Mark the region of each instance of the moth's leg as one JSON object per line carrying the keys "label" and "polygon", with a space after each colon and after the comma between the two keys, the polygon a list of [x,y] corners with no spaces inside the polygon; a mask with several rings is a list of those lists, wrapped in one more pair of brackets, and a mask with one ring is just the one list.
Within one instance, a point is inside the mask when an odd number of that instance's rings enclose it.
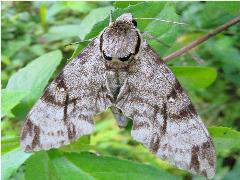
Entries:
{"label": "moth's leg", "polygon": [[111,107],[112,112],[114,116],[117,121],[119,127],[121,128],[125,128],[127,126],[128,122],[130,119],[128,117],[124,116],[121,110],[115,107]]}

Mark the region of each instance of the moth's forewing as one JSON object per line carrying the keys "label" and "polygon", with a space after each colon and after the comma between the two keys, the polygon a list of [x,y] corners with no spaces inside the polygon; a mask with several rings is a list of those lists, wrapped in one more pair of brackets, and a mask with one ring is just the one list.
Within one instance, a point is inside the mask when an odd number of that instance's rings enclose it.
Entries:
{"label": "moth's forewing", "polygon": [[194,174],[198,174],[210,178],[214,176],[215,172],[215,164],[216,158],[214,146],[208,132],[187,95],[173,74],[170,70],[146,42],[141,44],[141,50],[134,64],[130,67],[129,71],[132,72],[128,77],[119,96],[120,97],[117,101],[117,107],[122,110],[123,114],[133,120],[133,128],[131,133],[134,139],[144,144],[152,152],[162,159],[168,161],[177,167],[188,171]]}
{"label": "moth's forewing", "polygon": [[23,150],[28,152],[42,150],[46,150],[52,148],[56,148],[69,143],[83,135],[91,133],[94,127],[93,125],[92,116],[97,113],[101,112],[111,105],[108,93],[106,86],[106,77],[104,76],[105,68],[104,63],[101,59],[101,54],[99,48],[99,39],[97,38],[90,43],[81,53],[68,64],[64,68],[54,81],[48,87],[41,98],[37,102],[27,116],[21,133],[21,146]]}

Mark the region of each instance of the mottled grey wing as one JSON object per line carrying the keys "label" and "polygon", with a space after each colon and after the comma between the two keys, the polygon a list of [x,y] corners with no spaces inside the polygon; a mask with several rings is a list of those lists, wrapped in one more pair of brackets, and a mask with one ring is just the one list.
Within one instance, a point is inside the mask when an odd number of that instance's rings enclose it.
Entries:
{"label": "mottled grey wing", "polygon": [[177,167],[188,171],[194,174],[199,174],[210,178],[214,176],[215,172],[215,162],[216,160],[214,147],[208,132],[194,108],[187,95],[171,71],[150,47],[147,43],[143,43],[141,52],[129,71],[129,76],[122,88],[118,97],[116,107],[122,110],[123,114],[129,117],[133,120],[133,128],[131,133],[134,139],[142,143],[160,158],[168,161]]}
{"label": "mottled grey wing", "polygon": [[92,117],[95,114],[104,111],[111,103],[108,97],[108,91],[106,87],[105,67],[99,49],[99,40],[95,39],[75,58],[70,63],[65,66],[63,70],[49,86],[41,98],[36,103],[27,116],[21,133],[21,146],[24,151],[31,151],[46,150],[52,148],[56,148],[69,143],[83,135],[90,134],[94,127]]}

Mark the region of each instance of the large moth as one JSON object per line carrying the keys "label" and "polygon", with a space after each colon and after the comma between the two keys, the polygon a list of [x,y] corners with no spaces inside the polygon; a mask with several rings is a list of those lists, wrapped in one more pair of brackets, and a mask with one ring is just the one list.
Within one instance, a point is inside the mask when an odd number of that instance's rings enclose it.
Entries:
{"label": "large moth", "polygon": [[45,150],[62,146],[68,144],[83,135],[90,134],[94,128],[93,115],[100,113],[111,107],[113,112],[120,127],[126,127],[129,117],[133,122],[131,134],[134,139],[141,143],[158,157],[169,162],[176,167],[186,170],[194,174],[202,175],[209,178],[213,177],[215,173],[215,164],[216,158],[214,146],[207,130],[196,111],[187,95],[171,71],[142,37],[137,27],[137,23],[129,12],[117,18],[115,22],[110,21],[109,26],[104,29],[80,54],[64,67],[62,71],[46,90],[43,95],[36,103],[27,116],[21,134],[21,146],[23,150],[27,152]]}

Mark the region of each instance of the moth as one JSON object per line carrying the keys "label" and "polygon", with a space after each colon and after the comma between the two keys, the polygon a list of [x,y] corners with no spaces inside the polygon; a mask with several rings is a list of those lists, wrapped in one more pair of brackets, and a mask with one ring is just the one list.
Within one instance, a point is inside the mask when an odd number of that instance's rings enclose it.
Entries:
{"label": "moth", "polygon": [[126,127],[129,117],[133,122],[133,126],[131,132],[132,137],[137,141],[141,143],[158,157],[169,162],[173,165],[177,167],[195,174],[204,176],[211,179],[215,173],[215,164],[216,160],[215,149],[211,138],[207,130],[188,97],[174,75],[168,67],[143,38],[140,32],[137,28],[137,22],[130,13],[126,13],[117,18],[115,22],[110,19],[109,25],[80,53],[69,63],[65,67],[52,83],[47,88],[42,96],[33,107],[27,116],[21,134],[21,146],[24,151],[29,152],[56,148],[68,144],[83,135],[91,134],[94,129],[93,115],[100,113],[111,107],[112,110],[120,127]]}

